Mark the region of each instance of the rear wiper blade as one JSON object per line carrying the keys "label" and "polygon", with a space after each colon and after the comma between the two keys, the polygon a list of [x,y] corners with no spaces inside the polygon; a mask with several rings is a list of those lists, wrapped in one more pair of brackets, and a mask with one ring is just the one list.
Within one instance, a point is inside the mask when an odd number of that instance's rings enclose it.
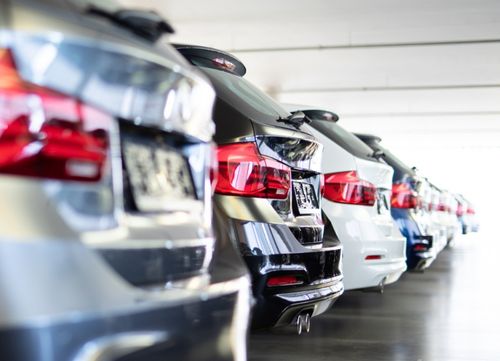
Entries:
{"label": "rear wiper blade", "polygon": [[281,118],[277,119],[278,122],[282,122],[285,123],[290,124],[296,128],[298,129],[299,127],[305,123],[311,123],[311,119],[308,117],[302,112],[298,111],[293,113],[289,116],[285,118]]}
{"label": "rear wiper blade", "polygon": [[116,24],[127,28],[142,37],[153,42],[157,41],[161,36],[167,33],[171,34],[174,33],[173,27],[164,19],[160,15],[153,11],[126,9],[121,9],[114,11],[110,11],[95,5],[90,5],[86,10],[87,13],[107,18]]}

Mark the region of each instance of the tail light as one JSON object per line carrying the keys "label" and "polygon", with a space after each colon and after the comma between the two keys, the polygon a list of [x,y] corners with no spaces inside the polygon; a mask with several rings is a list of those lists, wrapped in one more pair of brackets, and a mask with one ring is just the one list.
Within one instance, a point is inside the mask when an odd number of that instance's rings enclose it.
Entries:
{"label": "tail light", "polygon": [[9,50],[0,49],[0,173],[63,180],[98,181],[102,176],[108,148],[108,132],[112,119],[107,115],[72,98],[46,88],[23,81],[18,74],[13,58]]}
{"label": "tail light", "polygon": [[350,204],[371,206],[375,204],[376,196],[376,186],[359,178],[356,171],[346,171],[348,172],[331,173],[325,175],[325,184],[324,197],[329,200],[334,202]]}
{"label": "tail light", "polygon": [[383,258],[382,255],[367,255],[365,258],[365,260],[381,260]]}
{"label": "tail light", "polygon": [[265,198],[282,199],[287,199],[291,184],[291,169],[287,166],[271,158],[260,155],[257,149],[256,144],[252,142],[246,143],[238,143],[222,145],[217,148],[218,169],[219,169],[215,191],[220,194]]}
{"label": "tail light", "polygon": [[472,208],[468,208],[467,210],[467,214],[471,214],[474,215],[475,214],[475,210]]}
{"label": "tail light", "polygon": [[414,209],[420,207],[420,199],[417,193],[406,183],[395,183],[392,188],[391,205],[393,208]]}
{"label": "tail light", "polygon": [[303,283],[302,279],[297,276],[293,275],[280,275],[278,276],[272,276],[268,278],[267,283],[266,283],[268,287],[287,286],[298,285],[303,284]]}
{"label": "tail light", "polygon": [[437,209],[438,211],[449,212],[450,208],[445,204],[443,203],[439,203],[437,207]]}

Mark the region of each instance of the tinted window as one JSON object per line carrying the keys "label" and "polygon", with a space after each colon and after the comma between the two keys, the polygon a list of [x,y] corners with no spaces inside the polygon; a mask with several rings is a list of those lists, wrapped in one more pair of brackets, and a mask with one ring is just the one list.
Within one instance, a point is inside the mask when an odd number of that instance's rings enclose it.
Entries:
{"label": "tinted window", "polygon": [[276,123],[277,119],[289,117],[290,113],[283,108],[280,104],[245,79],[237,75],[225,71],[213,69],[204,66],[195,59],[190,59],[194,64],[199,66],[210,79],[217,93],[217,96],[227,103],[231,105],[247,116],[252,120],[263,121],[275,126],[287,126],[283,123]]}
{"label": "tinted window", "polygon": [[412,176],[412,177],[416,176],[415,172],[407,165],[397,157],[391,152],[382,146],[376,141],[372,141],[368,144],[375,150],[381,150],[384,154],[382,157],[386,162],[388,164],[394,169],[394,175],[393,180],[397,181],[402,179],[408,176]]}
{"label": "tinted window", "polygon": [[375,158],[371,157],[373,150],[367,145],[353,134],[340,126],[337,123],[329,121],[324,121],[313,119],[311,126],[333,141],[347,151],[353,155],[360,158],[371,160],[373,161]]}

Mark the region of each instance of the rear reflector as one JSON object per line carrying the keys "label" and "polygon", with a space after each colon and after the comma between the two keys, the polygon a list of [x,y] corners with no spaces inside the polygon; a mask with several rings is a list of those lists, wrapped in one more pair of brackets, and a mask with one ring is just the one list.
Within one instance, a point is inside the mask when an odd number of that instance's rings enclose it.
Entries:
{"label": "rear reflector", "polygon": [[382,255],[367,255],[365,258],[365,260],[378,260],[382,259]]}
{"label": "rear reflector", "polygon": [[325,174],[325,184],[324,197],[329,200],[334,202],[347,204],[371,206],[375,204],[376,196],[376,187],[372,184],[359,178],[356,171],[349,171],[344,172]]}
{"label": "rear reflector", "polygon": [[273,276],[267,279],[267,287],[285,286],[298,285],[303,284],[303,281],[296,276],[292,275],[283,275],[279,276]]}
{"label": "rear reflector", "polygon": [[428,245],[426,244],[416,244],[413,246],[413,250],[417,252],[427,251],[428,249]]}
{"label": "rear reflector", "polygon": [[0,173],[63,180],[96,181],[101,178],[108,150],[108,132],[113,118],[100,111],[86,105],[77,100],[52,90],[23,81],[17,71],[11,52],[5,49],[0,49]]}
{"label": "rear reflector", "polygon": [[394,183],[392,187],[391,205],[393,208],[410,209],[415,209],[419,207],[421,203],[417,193],[412,189],[409,184],[405,183]]}
{"label": "rear reflector", "polygon": [[273,159],[260,155],[255,143],[250,142],[221,145],[217,149],[218,171],[217,184],[215,190],[217,194],[234,195],[248,197],[283,199],[288,197],[291,181],[291,169],[287,166]]}

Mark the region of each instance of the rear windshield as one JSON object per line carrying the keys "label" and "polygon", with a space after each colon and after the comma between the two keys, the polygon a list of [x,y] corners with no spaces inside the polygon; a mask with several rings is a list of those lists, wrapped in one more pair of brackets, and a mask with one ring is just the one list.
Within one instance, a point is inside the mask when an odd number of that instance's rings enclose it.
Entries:
{"label": "rear windshield", "polygon": [[394,168],[394,175],[393,180],[400,180],[408,176],[416,176],[415,171],[408,166],[391,152],[382,146],[381,146],[379,142],[375,141],[370,141],[370,145],[373,149],[382,151],[384,153],[383,158],[390,166]]}
{"label": "rear windshield", "polygon": [[310,125],[324,135],[333,141],[354,156],[372,161],[377,159],[372,157],[373,151],[371,148],[353,134],[340,126],[337,123],[329,121],[324,121],[313,119]]}
{"label": "rear windshield", "polygon": [[284,126],[284,124],[275,122],[277,119],[289,117],[290,113],[283,108],[280,104],[242,77],[225,71],[210,68],[205,66],[203,59],[198,59],[195,57],[189,59],[202,70],[208,76],[216,90],[218,97],[235,108],[239,111],[253,120],[265,122],[275,126]]}

